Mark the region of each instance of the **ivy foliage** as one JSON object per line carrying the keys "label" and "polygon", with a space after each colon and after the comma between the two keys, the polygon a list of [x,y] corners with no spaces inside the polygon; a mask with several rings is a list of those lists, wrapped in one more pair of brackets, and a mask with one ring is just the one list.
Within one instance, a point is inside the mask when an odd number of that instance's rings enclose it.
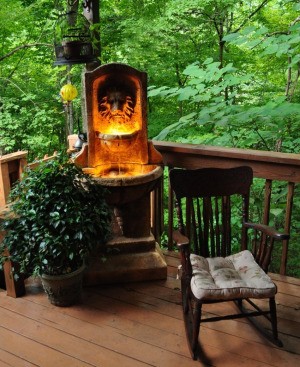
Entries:
{"label": "ivy foliage", "polygon": [[102,186],[97,184],[88,176],[63,156],[41,163],[34,169],[27,168],[24,177],[13,189],[10,194],[11,203],[11,212],[9,218],[3,222],[2,227],[8,232],[0,246],[0,252],[4,254],[4,249],[8,249],[9,257],[4,256],[0,258],[1,263],[10,260],[20,265],[19,273],[39,275],[46,274],[52,275],[69,273],[79,268],[97,246],[105,243],[110,236],[111,213],[105,198],[106,191]]}

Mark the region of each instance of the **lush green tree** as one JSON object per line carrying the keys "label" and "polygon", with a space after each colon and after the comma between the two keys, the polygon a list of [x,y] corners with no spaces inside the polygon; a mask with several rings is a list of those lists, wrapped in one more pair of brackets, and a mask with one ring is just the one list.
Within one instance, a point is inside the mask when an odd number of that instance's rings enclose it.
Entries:
{"label": "lush green tree", "polygon": [[[54,51],[53,47],[54,39],[54,26],[57,18],[52,0],[18,0],[14,1],[12,6],[11,2],[0,0],[0,20],[1,24],[0,33],[1,40],[0,73],[0,150],[3,154],[18,150],[29,150],[29,159],[46,154],[51,154],[54,150],[65,149],[66,137],[65,114],[59,95],[60,86],[67,81],[69,70],[65,67],[53,68]],[[80,86],[79,72],[75,68],[72,72],[77,78]]]}
{"label": "lush green tree", "polygon": [[[299,36],[298,1],[284,0],[254,0],[250,2],[227,0],[145,0],[137,2],[132,0],[101,0],[100,5],[100,24],[96,26],[100,29],[101,49],[101,63],[124,62],[148,73],[148,82],[151,87],[149,103],[149,135],[176,140],[250,147],[264,149],[281,149],[289,151],[297,148],[298,113],[299,85]],[[63,146],[66,134],[65,115],[58,93],[62,84],[71,78],[79,88],[83,66],[53,68],[53,53],[54,29],[58,11],[64,12],[70,1],[64,0],[15,0],[13,10],[10,3],[0,0],[1,10],[0,14],[1,30],[0,82],[1,86],[0,147],[3,152],[25,149],[36,155],[48,153]],[[75,123],[80,117],[80,101],[75,101]],[[250,123],[253,128],[250,135],[247,127]],[[152,98],[156,95],[169,98]],[[287,106],[286,101],[293,103]]]}
{"label": "lush green tree", "polygon": [[[195,142],[207,142],[215,144],[273,150],[294,151],[298,138],[297,134],[300,109],[298,104],[297,91],[299,60],[299,20],[297,16],[299,4],[291,1],[282,2],[279,7],[275,1],[251,2],[252,9],[247,5],[240,3],[205,1],[200,4],[211,5],[201,11],[213,24],[210,33],[215,34],[214,38],[210,37],[211,47],[211,57],[197,61],[186,68],[181,75],[186,76],[184,85],[169,88],[162,86],[149,92],[151,97],[157,95],[170,99],[177,98],[177,102],[180,107],[181,117],[170,124],[157,136],[161,139],[168,138],[172,140]],[[220,8],[224,4],[222,11],[216,12],[216,3]],[[222,32],[221,47],[220,46],[220,28]],[[187,3],[200,3],[195,0]],[[219,53],[213,52],[219,48]]]}

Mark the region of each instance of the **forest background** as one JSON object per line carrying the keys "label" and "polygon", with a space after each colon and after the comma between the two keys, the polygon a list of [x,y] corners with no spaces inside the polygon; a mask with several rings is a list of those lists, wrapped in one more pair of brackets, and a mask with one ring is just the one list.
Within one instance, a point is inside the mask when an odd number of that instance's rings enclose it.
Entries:
{"label": "forest background", "polygon": [[[111,62],[121,62],[146,72],[148,76],[148,130],[149,138],[161,140],[297,153],[300,149],[300,90],[299,86],[300,66],[300,0],[106,0],[100,0],[100,22],[97,26],[100,34],[100,63],[105,64]],[[28,150],[30,160],[58,151],[66,151],[66,135],[82,130],[81,106],[80,97],[73,102],[74,124],[67,123],[65,106],[59,95],[60,88],[69,80],[80,90],[83,65],[53,67],[54,55],[55,30],[58,14],[66,9],[67,3],[75,0],[0,0],[0,155],[20,150]],[[299,263],[300,255],[299,244],[291,243],[288,268],[289,274],[300,277]],[[283,208],[280,201],[284,196],[284,190],[278,187],[278,206],[272,210],[272,221],[280,227]],[[299,233],[300,225],[300,196],[297,188],[293,219],[294,232]]]}

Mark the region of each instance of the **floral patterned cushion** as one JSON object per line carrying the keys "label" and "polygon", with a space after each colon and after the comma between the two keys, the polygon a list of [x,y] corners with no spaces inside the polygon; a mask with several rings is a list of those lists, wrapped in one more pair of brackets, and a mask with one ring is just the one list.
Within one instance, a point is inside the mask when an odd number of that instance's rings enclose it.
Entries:
{"label": "floral patterned cushion", "polygon": [[250,251],[246,250],[224,258],[220,257],[208,258],[192,254],[190,257],[193,270],[193,276],[191,280],[191,287],[192,291],[197,298],[201,300],[218,299],[222,300],[240,298],[266,298],[274,296],[277,290],[275,285],[267,274],[259,267]]}

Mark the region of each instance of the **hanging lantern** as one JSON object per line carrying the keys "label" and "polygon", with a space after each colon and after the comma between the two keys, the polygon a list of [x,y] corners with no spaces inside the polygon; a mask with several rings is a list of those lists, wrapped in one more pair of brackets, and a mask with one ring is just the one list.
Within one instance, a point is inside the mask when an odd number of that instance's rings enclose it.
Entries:
{"label": "hanging lantern", "polygon": [[54,28],[54,42],[55,58],[54,65],[67,65],[87,63],[91,63],[97,60],[97,51],[92,42],[92,34],[90,28],[90,24],[83,14],[73,11],[69,11],[66,13],[61,13],[58,18]]}
{"label": "hanging lantern", "polygon": [[64,102],[70,102],[76,98],[78,94],[77,88],[73,85],[69,83],[63,86],[60,91],[60,95],[62,98]]}

